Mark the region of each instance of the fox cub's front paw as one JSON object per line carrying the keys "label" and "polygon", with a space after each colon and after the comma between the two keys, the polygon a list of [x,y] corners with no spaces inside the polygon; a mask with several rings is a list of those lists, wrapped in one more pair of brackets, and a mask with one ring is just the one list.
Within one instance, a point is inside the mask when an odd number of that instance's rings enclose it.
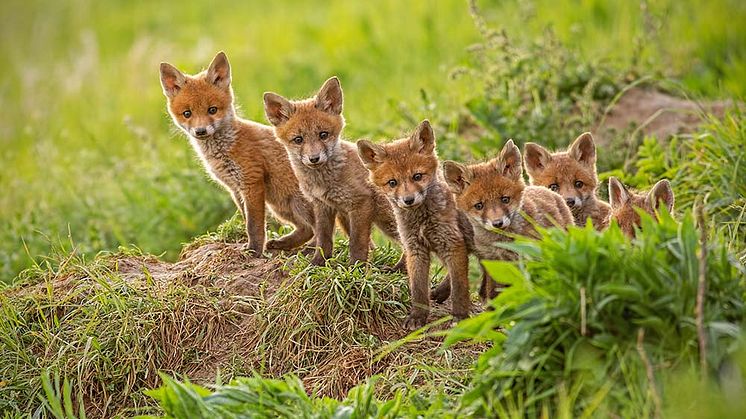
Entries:
{"label": "fox cub's front paw", "polygon": [[315,266],[324,266],[326,261],[326,259],[321,252],[317,251],[316,252],[310,262],[310,263]]}
{"label": "fox cub's front paw", "polygon": [[427,313],[411,313],[405,320],[403,324],[404,329],[409,331],[413,331],[418,329],[424,326],[427,322]]}
{"label": "fox cub's front paw", "polygon": [[250,256],[255,257],[262,257],[263,255],[263,250],[261,247],[254,245],[250,244],[246,244],[242,246],[242,251],[249,253]]}
{"label": "fox cub's front paw", "polygon": [[282,240],[283,239],[272,239],[274,240],[269,240],[266,244],[266,249],[269,251],[287,251],[292,249],[292,248],[287,242]]}

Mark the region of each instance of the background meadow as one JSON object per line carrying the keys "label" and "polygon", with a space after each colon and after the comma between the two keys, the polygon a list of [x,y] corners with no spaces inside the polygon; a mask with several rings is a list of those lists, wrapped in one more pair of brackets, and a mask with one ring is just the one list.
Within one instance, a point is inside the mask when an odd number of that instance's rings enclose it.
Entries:
{"label": "background meadow", "polygon": [[[340,75],[346,95],[347,137],[393,137],[425,117],[437,120],[458,139],[457,115],[471,101],[483,94],[486,69],[468,74],[484,60],[470,47],[483,40],[464,0],[348,2],[343,1],[200,3],[80,1],[10,1],[0,5],[6,20],[0,28],[0,51],[6,59],[0,83],[0,166],[0,279],[7,284],[23,269],[61,245],[87,255],[129,244],[173,260],[183,242],[214,227],[234,213],[229,197],[207,179],[182,134],[173,129],[158,82],[158,62],[167,60],[185,71],[194,73],[205,67],[218,50],[226,51],[232,64],[235,95],[245,117],[265,122],[260,95],[270,89],[295,98],[313,93],[330,74]],[[505,31],[519,45],[539,40],[549,27],[587,63],[602,62],[621,71],[633,70],[656,77],[675,77],[691,95],[713,98],[746,94],[746,4],[736,0],[654,2],[602,1],[503,1],[478,2],[487,24]],[[501,145],[500,135],[487,135],[473,151],[478,156]],[[542,138],[521,138],[520,126],[504,134],[524,141]],[[468,158],[469,146],[458,148],[450,157]],[[564,145],[571,137],[543,139],[550,144]],[[552,83],[553,75],[537,73],[538,82]],[[542,63],[528,62],[535,69]]]}

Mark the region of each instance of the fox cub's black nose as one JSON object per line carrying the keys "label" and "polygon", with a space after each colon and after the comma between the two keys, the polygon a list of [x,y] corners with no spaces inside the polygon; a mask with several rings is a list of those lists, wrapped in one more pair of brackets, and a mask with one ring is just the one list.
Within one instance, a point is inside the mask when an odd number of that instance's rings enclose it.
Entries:
{"label": "fox cub's black nose", "polygon": [[575,199],[573,198],[568,198],[567,197],[566,202],[569,207],[573,207],[575,204]]}
{"label": "fox cub's black nose", "polygon": [[196,128],[195,130],[195,134],[199,136],[202,136],[207,134],[207,129],[203,127],[201,128]]}
{"label": "fox cub's black nose", "polygon": [[411,205],[413,204],[415,200],[414,197],[406,197],[408,198],[404,198],[404,200],[403,200],[406,205]]}
{"label": "fox cub's black nose", "polygon": [[496,228],[501,228],[503,225],[504,224],[502,220],[492,221],[492,226]]}
{"label": "fox cub's black nose", "polygon": [[319,162],[320,158],[320,156],[315,156],[317,157],[310,157],[309,160],[311,163],[315,163]]}

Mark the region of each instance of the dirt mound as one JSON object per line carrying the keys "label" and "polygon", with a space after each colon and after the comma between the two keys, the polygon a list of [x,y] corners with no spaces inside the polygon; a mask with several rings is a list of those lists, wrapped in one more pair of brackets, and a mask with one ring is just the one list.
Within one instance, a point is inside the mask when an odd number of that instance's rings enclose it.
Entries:
{"label": "dirt mound", "polygon": [[619,100],[601,120],[594,131],[597,135],[601,142],[608,141],[615,132],[631,129],[639,129],[644,135],[653,135],[662,140],[666,139],[674,134],[691,133],[703,122],[702,117],[705,112],[721,117],[728,107],[732,106],[732,101],[722,101],[698,102],[673,96],[657,90],[642,88],[632,88],[625,92]]}
{"label": "dirt mound", "polygon": [[124,280],[137,281],[150,277],[156,283],[164,284],[179,282],[192,286],[218,287],[229,295],[270,297],[288,277],[281,269],[281,262],[277,259],[256,258],[249,255],[245,250],[245,245],[236,243],[226,243],[214,242],[183,252],[179,261],[175,263],[168,263],[151,256],[121,257],[116,258],[116,271]]}
{"label": "dirt mound", "polygon": [[[100,256],[93,261],[49,272],[36,284],[9,290],[2,295],[19,308],[31,328],[54,312],[54,318],[64,319],[59,326],[50,322],[49,340],[36,333],[33,352],[40,362],[24,366],[30,377],[38,376],[38,369],[61,364],[64,375],[73,372],[86,390],[83,396],[90,417],[106,417],[139,403],[134,395],[141,390],[159,385],[158,371],[189,378],[193,383],[212,384],[219,373],[224,381],[235,375],[260,371],[264,376],[278,377],[291,372],[302,379],[310,393],[339,398],[374,374],[382,375],[382,389],[396,389],[411,376],[420,381],[454,381],[471,365],[485,346],[463,345],[442,352],[442,337],[425,336],[385,349],[393,342],[408,335],[400,326],[408,311],[408,288],[406,276],[387,273],[373,266],[351,268],[341,259],[321,268],[311,267],[301,258],[283,256],[268,258],[252,258],[241,243],[210,242],[185,248],[178,262],[164,262],[155,256],[121,253]],[[131,372],[114,379],[111,374],[121,374],[118,368],[103,370],[93,359],[112,359]],[[78,342],[82,332],[102,343],[94,356],[86,353],[85,342]],[[449,303],[432,307],[431,322],[449,314]],[[135,338],[127,341],[128,347],[120,346],[115,330],[125,330]],[[441,321],[432,331],[446,329],[451,324]],[[64,360],[51,355],[65,353]],[[449,372],[457,363],[459,372]]]}

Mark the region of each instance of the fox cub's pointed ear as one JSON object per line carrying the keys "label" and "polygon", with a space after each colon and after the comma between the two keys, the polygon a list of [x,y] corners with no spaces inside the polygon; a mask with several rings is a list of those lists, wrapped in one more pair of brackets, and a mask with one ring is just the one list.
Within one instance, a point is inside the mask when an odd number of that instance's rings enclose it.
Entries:
{"label": "fox cub's pointed ear", "polygon": [[219,87],[226,88],[230,86],[231,78],[231,71],[229,62],[225,53],[221,51],[215,57],[209,66],[207,74],[209,81]]}
{"label": "fox cub's pointed ear", "polygon": [[443,171],[446,182],[453,193],[459,194],[462,193],[471,182],[473,175],[470,169],[464,165],[454,161],[448,160],[443,163]]}
{"label": "fox cub's pointed ear", "polygon": [[594,140],[590,132],[585,132],[576,139],[569,148],[568,153],[572,158],[588,167],[595,167],[596,161],[596,149]]}
{"label": "fox cub's pointed ear", "polygon": [[613,176],[609,178],[609,203],[613,209],[618,209],[625,205],[630,199],[630,194],[621,182],[617,178]]}
{"label": "fox cub's pointed ear", "polygon": [[366,140],[359,140],[357,143],[358,153],[365,167],[371,170],[375,169],[380,164],[384,161],[386,154],[385,148]]}
{"label": "fox cub's pointed ear", "polygon": [[540,145],[533,143],[526,143],[524,147],[524,157],[527,173],[530,175],[537,174],[545,170],[552,158],[550,153]]}
{"label": "fox cub's pointed ear", "polygon": [[290,119],[295,109],[294,105],[289,101],[280,95],[270,92],[266,92],[263,97],[264,99],[264,106],[266,115],[271,124],[275,126],[281,125]]}
{"label": "fox cub's pointed ear", "polygon": [[180,71],[170,64],[164,62],[160,64],[160,78],[163,91],[165,96],[169,98],[173,98],[185,84],[186,80],[185,76]]}
{"label": "fox cub's pointed ear", "polygon": [[335,76],[327,80],[316,95],[316,108],[332,114],[341,115],[343,108],[343,93],[339,79]]}
{"label": "fox cub's pointed ear", "polygon": [[433,130],[429,120],[426,119],[421,122],[410,137],[409,144],[412,151],[423,154],[430,154],[434,152],[435,148],[435,138]]}
{"label": "fox cub's pointed ear", "polygon": [[651,208],[658,210],[660,207],[661,203],[665,204],[669,213],[673,212],[674,202],[674,194],[669,181],[665,179],[658,181],[650,191],[646,199]]}
{"label": "fox cub's pointed ear", "polygon": [[520,151],[511,138],[504,146],[497,159],[495,159],[494,163],[497,170],[501,175],[509,178],[510,179],[517,180],[521,178],[522,174],[522,163]]}

